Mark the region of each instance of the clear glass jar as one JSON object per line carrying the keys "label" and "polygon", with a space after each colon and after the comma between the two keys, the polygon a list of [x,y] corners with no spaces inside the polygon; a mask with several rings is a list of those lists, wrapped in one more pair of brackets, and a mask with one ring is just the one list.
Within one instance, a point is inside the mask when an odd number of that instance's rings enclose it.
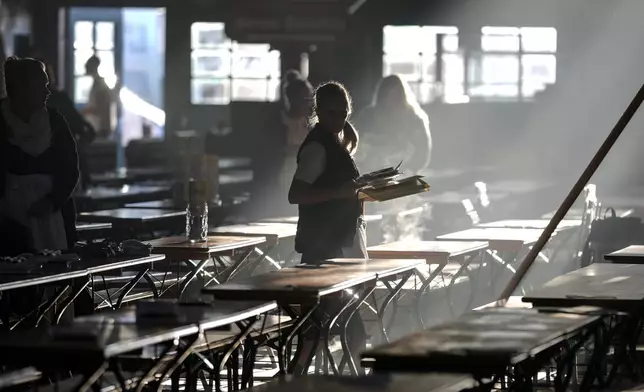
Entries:
{"label": "clear glass jar", "polygon": [[202,181],[191,180],[189,184],[189,196],[188,205],[186,211],[186,236],[189,241],[194,242],[203,242],[207,240],[208,234],[208,206],[206,194],[207,185],[206,182]]}

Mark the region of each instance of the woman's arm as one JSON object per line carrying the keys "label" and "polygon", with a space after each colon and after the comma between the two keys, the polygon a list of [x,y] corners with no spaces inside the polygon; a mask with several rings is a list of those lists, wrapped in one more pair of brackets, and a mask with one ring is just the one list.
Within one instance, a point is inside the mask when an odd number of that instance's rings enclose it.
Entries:
{"label": "woman's arm", "polygon": [[290,204],[316,204],[333,200],[355,197],[358,187],[354,182],[349,182],[340,187],[326,188],[312,185],[323,172],[326,164],[326,154],[323,146],[318,143],[311,143],[301,150],[299,157],[298,167],[289,190],[288,198]]}
{"label": "woman's arm", "polygon": [[75,139],[72,135],[68,125],[64,118],[57,112],[50,113],[52,131],[54,134],[53,142],[58,143],[55,147],[56,161],[56,166],[54,169],[53,190],[47,197],[53,204],[54,209],[60,209],[71,196],[78,182],[80,173],[78,163],[78,156]]}

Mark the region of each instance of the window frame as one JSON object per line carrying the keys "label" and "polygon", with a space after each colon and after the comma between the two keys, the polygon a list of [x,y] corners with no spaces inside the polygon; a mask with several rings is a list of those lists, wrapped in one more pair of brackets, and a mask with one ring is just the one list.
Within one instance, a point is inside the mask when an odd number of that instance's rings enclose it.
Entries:
{"label": "window frame", "polygon": [[[191,26],[190,71],[190,101],[193,106],[218,106],[227,105],[233,102],[275,102],[280,100],[279,88],[281,83],[281,56],[280,52],[272,48],[267,44],[252,44],[238,43],[225,35],[225,22],[193,22]],[[257,54],[263,57],[261,61],[266,62],[266,76],[240,75],[235,73],[235,62],[244,57],[241,53],[250,54],[253,50],[253,46],[257,50]],[[196,60],[199,56],[200,51],[205,59],[210,51],[213,58],[220,52],[219,58],[227,62],[220,74],[213,73],[212,75],[200,74],[196,69]],[[235,84],[251,83],[260,82],[265,83],[266,89],[261,99],[257,96],[246,99],[240,99],[235,93]],[[209,28],[213,31],[220,31],[222,40],[220,43],[201,45],[196,37],[199,28]],[[200,92],[197,90],[209,87],[214,88],[219,85],[224,91],[222,96],[208,101],[198,98]],[[266,46],[266,50],[260,50],[262,46]]]}
{"label": "window frame", "polygon": [[[556,83],[557,65],[556,61],[558,41],[558,31],[553,27],[536,26],[526,27],[482,26],[480,34],[480,40],[481,50],[477,54],[481,60],[481,65],[485,56],[507,56],[517,58],[518,78],[516,82],[517,92],[517,96],[497,96],[493,95],[489,96],[471,94],[472,83],[468,83],[466,87],[466,94],[475,100],[488,101],[501,101],[522,102],[531,101],[539,91],[526,95],[525,88],[525,75],[524,56],[536,55],[549,56],[554,56],[555,63],[554,80],[551,84]],[[534,29],[541,29],[554,31],[554,48],[551,50],[532,50],[524,48],[524,35],[527,30],[532,30]],[[518,44],[518,48],[511,50],[484,50],[484,38],[493,36],[506,37],[516,37]],[[469,60],[466,72],[470,72],[470,64]],[[482,65],[481,66],[481,72],[483,72]]]}
{"label": "window frame", "polygon": [[[422,104],[428,104],[436,102],[451,103],[478,101],[488,102],[492,101],[513,102],[531,101],[540,90],[526,93],[526,77],[525,56],[537,55],[542,56],[553,56],[554,64],[554,72],[552,76],[552,82],[542,82],[547,85],[556,83],[557,71],[557,57],[558,33],[555,27],[536,26],[532,27],[516,27],[484,26],[480,29],[479,50],[473,51],[461,47],[458,26],[421,26],[417,25],[399,26],[390,26],[383,27],[383,72],[383,76],[389,75],[394,62],[388,61],[388,57],[393,56],[416,60],[402,63],[414,64],[415,69],[411,74],[418,77],[404,77],[417,95],[418,101]],[[388,28],[413,28],[435,30],[434,39],[437,44],[437,36],[444,33],[444,37],[455,36],[458,44],[456,49],[452,48],[440,51],[435,47],[433,55],[418,49],[433,46],[417,42],[414,49],[408,50],[400,49],[388,43],[387,32]],[[517,82],[492,84],[472,81],[472,73],[475,69],[475,61],[478,61],[478,72],[483,72],[483,60],[485,56],[508,56],[517,58],[518,78]],[[459,56],[462,67],[462,97],[457,97],[458,93],[453,94],[452,100],[446,93],[445,69],[440,69],[442,75],[438,75],[439,69],[439,62],[445,66],[446,56]],[[518,46],[507,50],[499,49],[492,49],[484,50],[486,37],[490,36],[509,37],[516,37]],[[551,39],[551,44],[544,43],[544,50],[533,50],[524,48],[524,42],[526,34],[534,34],[537,29],[543,29],[546,40]],[[493,85],[516,87],[517,94],[499,95],[494,94],[488,95],[472,95],[471,89]],[[427,56],[433,56],[433,70],[434,80],[427,78],[424,62]],[[423,84],[433,84],[431,93],[421,94]],[[419,42],[423,37],[417,32]],[[545,32],[549,32],[549,36],[545,36]]]}

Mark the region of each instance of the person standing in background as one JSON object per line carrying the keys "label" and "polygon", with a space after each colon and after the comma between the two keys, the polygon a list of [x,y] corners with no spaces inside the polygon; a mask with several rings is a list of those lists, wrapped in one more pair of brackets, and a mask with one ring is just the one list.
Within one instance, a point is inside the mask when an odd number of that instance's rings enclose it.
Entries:
{"label": "person standing in background", "polygon": [[55,72],[51,66],[47,64],[47,72],[49,79],[49,88],[51,93],[48,100],[48,106],[55,109],[65,118],[76,141],[78,150],[80,174],[80,179],[81,189],[87,189],[91,182],[89,169],[87,162],[87,148],[93,142],[96,137],[96,132],[90,123],[86,121],[77,109],[68,94],[63,90],[59,89],[56,83]]}
{"label": "person standing in background", "polygon": [[94,128],[97,132],[99,137],[107,139],[112,137],[116,120],[115,119],[115,105],[113,92],[99,73],[100,59],[96,56],[91,56],[86,63],[86,73],[93,78],[93,82],[86,107],[82,111],[88,121]]}
{"label": "person standing in background", "polygon": [[[410,175],[421,174],[428,168],[431,157],[432,142],[428,117],[417,101],[408,84],[397,75],[384,77],[377,87],[372,106],[365,108],[355,122],[362,132],[361,148],[356,156],[356,160],[362,170],[368,172],[388,167],[395,167],[402,162],[400,170]],[[425,222],[431,215],[431,207],[422,196],[412,196],[391,201],[377,210],[382,214],[381,228],[385,242],[423,240]],[[422,212],[402,214],[398,212],[414,210],[422,206]]]}
{"label": "person standing in background", "polygon": [[376,90],[374,97],[373,104],[362,111],[355,122],[362,131],[362,147],[356,159],[362,170],[369,172],[388,166],[396,166],[402,161],[401,169],[408,174],[419,174],[429,167],[432,144],[428,117],[417,101],[408,84],[396,75],[391,75],[382,79]]}
{"label": "person standing in background", "polygon": [[280,172],[280,199],[285,200],[285,196],[288,191],[295,172],[297,167],[297,155],[300,147],[309,133],[310,128],[309,123],[312,112],[313,100],[313,86],[297,71],[291,70],[287,72],[283,86],[284,109],[281,113],[281,121],[285,134],[285,139],[284,156]]}
{"label": "person standing in background", "polygon": [[32,58],[8,58],[4,65],[5,81],[8,98],[0,100],[0,234],[4,240],[0,243],[0,256],[14,256],[21,253],[47,250],[64,250],[73,248],[76,240],[75,220],[76,216],[72,195],[79,179],[78,160],[75,141],[63,116],[54,109],[45,107],[50,93],[48,86],[49,82],[44,64]]}
{"label": "person standing in background", "polygon": [[310,128],[309,124],[312,111],[313,93],[313,86],[297,71],[291,70],[287,72],[281,87],[281,93],[282,101],[272,109],[266,121],[268,125],[256,141],[254,156],[254,198],[252,212],[253,219],[262,219],[270,217],[287,216],[293,216],[297,214],[297,209],[287,203],[287,194],[297,166],[297,155],[300,146],[309,133]]}

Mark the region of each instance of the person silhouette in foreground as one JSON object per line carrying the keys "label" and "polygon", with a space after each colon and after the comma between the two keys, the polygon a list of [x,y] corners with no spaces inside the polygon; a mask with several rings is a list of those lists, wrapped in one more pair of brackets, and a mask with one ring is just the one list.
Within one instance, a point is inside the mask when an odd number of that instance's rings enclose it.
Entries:
{"label": "person silhouette in foreground", "polygon": [[[290,204],[298,204],[299,217],[294,249],[302,255],[302,264],[313,264],[335,258],[367,259],[366,226],[363,214],[363,203],[358,196],[360,186],[357,182],[359,173],[352,156],[357,150],[359,139],[358,133],[349,121],[352,108],[350,95],[344,86],[336,82],[328,82],[317,88],[314,97],[314,113],[311,123],[313,127],[301,145],[297,158],[297,169],[294,175],[288,197]],[[296,374],[305,374],[314,354],[314,343],[319,337],[319,332],[313,327],[303,333],[305,341],[300,344],[299,357],[294,360]],[[366,333],[361,317],[357,314],[348,321],[347,337],[350,351],[355,354],[366,347]],[[340,295],[323,298],[313,317],[323,320],[330,314],[337,314],[353,297],[343,290]],[[303,306],[302,312],[310,310]]]}
{"label": "person silhouette in foreground", "polygon": [[50,93],[48,87],[49,81],[44,64],[36,59],[10,57],[4,64],[5,81],[7,98],[0,100],[0,235],[4,239],[0,243],[0,256],[14,256],[21,253],[48,250],[64,250],[73,248],[76,238],[75,222],[76,214],[71,196],[78,182],[79,174],[76,144],[65,119],[59,112],[45,106]]}

